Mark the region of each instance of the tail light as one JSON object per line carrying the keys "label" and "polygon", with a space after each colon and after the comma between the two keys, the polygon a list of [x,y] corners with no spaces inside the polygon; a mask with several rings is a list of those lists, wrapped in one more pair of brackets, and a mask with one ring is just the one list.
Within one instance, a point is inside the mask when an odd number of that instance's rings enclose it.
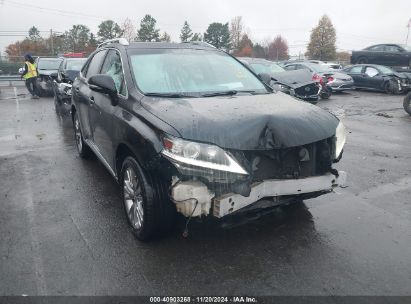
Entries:
{"label": "tail light", "polygon": [[322,81],[322,77],[320,75],[316,74],[314,74],[312,78],[313,81],[320,82]]}
{"label": "tail light", "polygon": [[334,81],[334,78],[332,76],[328,76],[327,79],[327,81],[328,83]]}
{"label": "tail light", "polygon": [[324,77],[321,76],[317,74],[314,74],[312,78],[312,80],[321,84],[322,85],[324,85]]}

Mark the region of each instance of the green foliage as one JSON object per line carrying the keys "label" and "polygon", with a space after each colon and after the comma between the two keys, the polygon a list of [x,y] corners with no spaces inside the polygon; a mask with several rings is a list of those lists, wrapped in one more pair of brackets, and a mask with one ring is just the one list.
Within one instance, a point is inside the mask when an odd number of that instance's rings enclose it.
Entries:
{"label": "green foliage", "polygon": [[259,45],[258,43],[253,46],[252,55],[252,57],[259,58],[266,58],[266,51],[264,47],[260,44]]}
{"label": "green foliage", "polygon": [[80,24],[76,25],[73,25],[73,26],[70,30],[65,32],[64,37],[65,37],[66,51],[75,52],[79,52],[83,51],[88,47],[90,39],[91,33],[90,35],[90,30],[87,26]]}
{"label": "green foliage", "polygon": [[165,42],[169,42],[171,41],[171,37],[170,36],[167,32],[163,32],[163,33],[160,38],[160,41]]}
{"label": "green foliage", "polygon": [[111,20],[107,20],[102,22],[101,22],[97,29],[99,29],[97,35],[99,38],[100,42],[102,42],[106,40],[117,38],[122,36],[123,32],[120,27],[117,23]]}
{"label": "green foliage", "polygon": [[228,23],[224,24],[220,23],[211,23],[208,28],[207,30],[204,34],[204,41],[209,43],[217,48],[222,49],[229,51],[230,47],[230,34],[229,30]]}
{"label": "green foliage", "polygon": [[194,33],[194,34],[190,41],[203,41],[203,37],[202,37],[201,33]]}
{"label": "green foliage", "polygon": [[330,19],[327,15],[323,15],[319,22],[317,27],[312,30],[309,44],[307,48],[307,54],[310,59],[329,60],[335,60],[336,56],[336,32],[334,27]]}
{"label": "green foliage", "polygon": [[140,24],[140,28],[137,32],[137,36],[136,40],[139,41],[144,41],[149,42],[156,41],[160,41],[160,33],[159,35],[160,30],[156,28],[156,19],[155,19],[150,15],[145,15],[145,17],[141,20]]}
{"label": "green foliage", "polygon": [[182,27],[180,36],[181,42],[185,42],[190,41],[190,40],[193,36],[192,30],[191,29],[187,21],[185,21],[183,27]]}
{"label": "green foliage", "polygon": [[34,26],[33,26],[29,29],[28,34],[28,39],[30,39],[32,41],[37,41],[41,40],[40,31]]}

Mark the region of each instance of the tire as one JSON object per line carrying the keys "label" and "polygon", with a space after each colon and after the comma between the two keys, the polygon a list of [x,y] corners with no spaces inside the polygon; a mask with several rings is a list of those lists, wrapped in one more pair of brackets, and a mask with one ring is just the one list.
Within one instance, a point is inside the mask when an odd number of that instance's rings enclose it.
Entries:
{"label": "tire", "polygon": [[397,82],[393,80],[388,80],[384,85],[384,90],[387,94],[398,95],[400,92],[399,86]]}
{"label": "tire", "polygon": [[410,115],[411,115],[411,92],[409,92],[405,97],[403,103],[404,110]]}
{"label": "tire", "polygon": [[368,58],[366,57],[359,57],[357,60],[356,64],[367,64],[368,62]]}
{"label": "tire", "polygon": [[62,107],[61,109],[62,104],[60,100],[59,99],[55,93],[54,95],[54,100],[55,110],[57,114],[61,115],[62,113]]}
{"label": "tire", "polygon": [[79,120],[77,112],[75,112],[73,118],[74,135],[76,143],[77,150],[80,157],[85,159],[89,158],[92,154],[92,152],[88,145],[85,142],[82,134]]}
{"label": "tire", "polygon": [[123,161],[120,178],[120,184],[122,188],[122,197],[125,215],[132,232],[137,239],[141,241],[147,241],[156,236],[161,236],[170,232],[173,228],[175,224],[176,214],[176,209],[174,205],[170,200],[168,196],[168,188],[166,184],[149,172],[144,171],[135,159],[129,156]]}

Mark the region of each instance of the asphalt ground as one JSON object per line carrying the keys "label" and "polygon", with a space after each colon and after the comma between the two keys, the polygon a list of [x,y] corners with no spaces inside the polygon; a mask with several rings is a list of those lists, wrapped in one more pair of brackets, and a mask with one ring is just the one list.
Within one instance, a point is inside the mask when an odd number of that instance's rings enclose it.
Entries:
{"label": "asphalt ground", "polygon": [[184,239],[180,228],[167,237],[147,243],[138,242],[129,231],[123,211],[118,185],[97,159],[83,160],[77,155],[70,119],[56,114],[52,97],[30,100],[21,84],[16,87],[0,86],[0,295],[232,295],[236,294],[259,295],[411,295],[411,117],[402,110],[402,96],[392,96],[380,93],[358,91],[335,95],[328,101],[320,101],[319,106],[330,110],[342,119],[349,132],[343,158],[336,167],[348,173],[347,188],[338,188],[334,193],[291,206],[277,208],[274,212],[250,222],[222,227],[217,221],[192,222],[189,237]]}

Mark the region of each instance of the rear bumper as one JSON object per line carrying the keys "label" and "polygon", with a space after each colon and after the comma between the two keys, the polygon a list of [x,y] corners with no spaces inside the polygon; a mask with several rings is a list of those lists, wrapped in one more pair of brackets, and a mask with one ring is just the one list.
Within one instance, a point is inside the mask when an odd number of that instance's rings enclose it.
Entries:
{"label": "rear bumper", "polygon": [[216,217],[219,218],[229,215],[236,211],[251,205],[264,198],[272,198],[284,196],[298,196],[304,194],[324,192],[322,193],[331,192],[333,188],[344,185],[346,181],[346,173],[343,171],[339,171],[338,176],[328,173],[324,175],[298,179],[276,180],[265,180],[261,182],[254,183],[251,187],[250,195],[246,197],[239,194],[229,193],[216,197],[211,189],[201,182],[197,181],[189,181],[183,182],[179,181],[172,186],[171,193],[171,199],[176,203],[177,211],[186,216],[198,216],[212,214]]}
{"label": "rear bumper", "polygon": [[350,83],[345,82],[343,83],[335,83],[329,84],[327,85],[331,88],[333,92],[349,90],[355,90],[356,88],[354,84],[354,82],[348,82]]}

